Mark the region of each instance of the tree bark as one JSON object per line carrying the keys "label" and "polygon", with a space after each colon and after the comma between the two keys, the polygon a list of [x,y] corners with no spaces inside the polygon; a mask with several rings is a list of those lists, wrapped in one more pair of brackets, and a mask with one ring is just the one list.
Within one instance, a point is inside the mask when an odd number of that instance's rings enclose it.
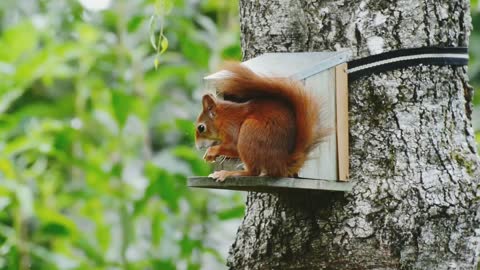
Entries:
{"label": "tree bark", "polygon": [[[352,192],[348,194],[288,191],[274,194],[248,193],[247,210],[229,254],[228,263],[229,269],[475,269],[478,259],[480,243],[480,218],[478,185],[480,181],[480,168],[470,118],[472,89],[469,85],[465,67],[441,66],[416,66],[364,77],[350,85],[350,163],[351,179],[355,184]],[[289,0],[240,0],[242,47],[245,60],[266,52],[324,51],[351,48],[356,58],[402,48],[429,46],[468,46],[468,39],[471,28],[468,0],[398,0],[394,1],[344,0],[303,1]]]}

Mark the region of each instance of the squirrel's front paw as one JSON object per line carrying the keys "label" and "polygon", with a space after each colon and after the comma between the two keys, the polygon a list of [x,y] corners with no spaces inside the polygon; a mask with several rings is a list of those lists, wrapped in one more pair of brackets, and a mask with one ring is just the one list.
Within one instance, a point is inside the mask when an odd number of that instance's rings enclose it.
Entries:
{"label": "squirrel's front paw", "polygon": [[228,177],[229,176],[227,171],[221,170],[223,171],[215,171],[207,177],[215,179],[216,182],[224,182],[226,177]]}

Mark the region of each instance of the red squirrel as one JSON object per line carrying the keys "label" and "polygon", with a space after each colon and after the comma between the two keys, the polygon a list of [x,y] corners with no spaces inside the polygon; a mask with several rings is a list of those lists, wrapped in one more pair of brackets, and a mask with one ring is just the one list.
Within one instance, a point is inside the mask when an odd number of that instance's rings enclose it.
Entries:
{"label": "red squirrel", "polygon": [[244,165],[244,170],[234,171],[216,171],[208,176],[218,181],[224,181],[226,177],[237,176],[252,176],[295,177],[305,162],[309,153],[329,132],[319,126],[319,105],[314,97],[304,89],[303,85],[299,82],[284,78],[271,78],[258,75],[240,63],[228,63],[224,69],[230,73],[217,87],[219,94],[223,95],[226,100],[218,99],[210,94],[204,95],[202,99],[203,109],[196,121],[196,134],[195,138],[197,149],[208,148],[204,156],[206,162],[214,162],[217,157],[240,158]]}

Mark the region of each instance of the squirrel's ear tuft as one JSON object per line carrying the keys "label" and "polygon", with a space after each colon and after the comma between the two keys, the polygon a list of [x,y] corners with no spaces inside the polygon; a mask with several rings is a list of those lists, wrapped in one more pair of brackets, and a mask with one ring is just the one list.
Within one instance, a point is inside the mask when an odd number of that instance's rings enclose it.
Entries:
{"label": "squirrel's ear tuft", "polygon": [[202,100],[203,108],[205,111],[209,111],[209,112],[213,113],[216,106],[215,99],[212,94],[207,94],[203,96]]}

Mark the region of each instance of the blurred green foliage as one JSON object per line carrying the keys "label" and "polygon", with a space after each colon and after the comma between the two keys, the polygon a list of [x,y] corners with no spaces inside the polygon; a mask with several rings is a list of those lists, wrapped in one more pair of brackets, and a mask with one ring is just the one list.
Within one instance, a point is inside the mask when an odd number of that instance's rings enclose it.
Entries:
{"label": "blurred green foliage", "polygon": [[[219,269],[225,262],[217,240],[225,237],[218,228],[242,216],[244,211],[242,194],[186,189],[187,175],[206,175],[210,170],[193,146],[193,120],[200,108],[201,78],[225,59],[240,59],[240,52],[237,2],[216,0],[134,0],[112,1],[107,9],[93,10],[84,3],[107,3],[107,0],[59,1],[1,0],[0,5],[0,269]],[[471,37],[471,64],[469,70],[472,86],[480,90],[480,10],[478,2],[472,1],[474,31]],[[476,91],[475,110],[480,107],[480,94]]]}
{"label": "blurred green foliage", "polygon": [[[200,109],[201,78],[220,63],[223,58],[240,59],[240,53],[237,3],[233,1],[153,0],[112,1],[107,9],[90,10],[88,4],[107,3],[111,1],[59,1],[1,0],[0,5],[0,269],[196,269],[221,268],[225,261],[214,238],[219,221],[237,219],[244,214],[242,194],[186,189],[186,175],[207,175],[210,170],[193,146],[193,120]],[[148,41],[153,32],[154,36],[168,41],[168,50],[154,49]],[[166,4],[173,6],[168,13],[161,10]]]}

